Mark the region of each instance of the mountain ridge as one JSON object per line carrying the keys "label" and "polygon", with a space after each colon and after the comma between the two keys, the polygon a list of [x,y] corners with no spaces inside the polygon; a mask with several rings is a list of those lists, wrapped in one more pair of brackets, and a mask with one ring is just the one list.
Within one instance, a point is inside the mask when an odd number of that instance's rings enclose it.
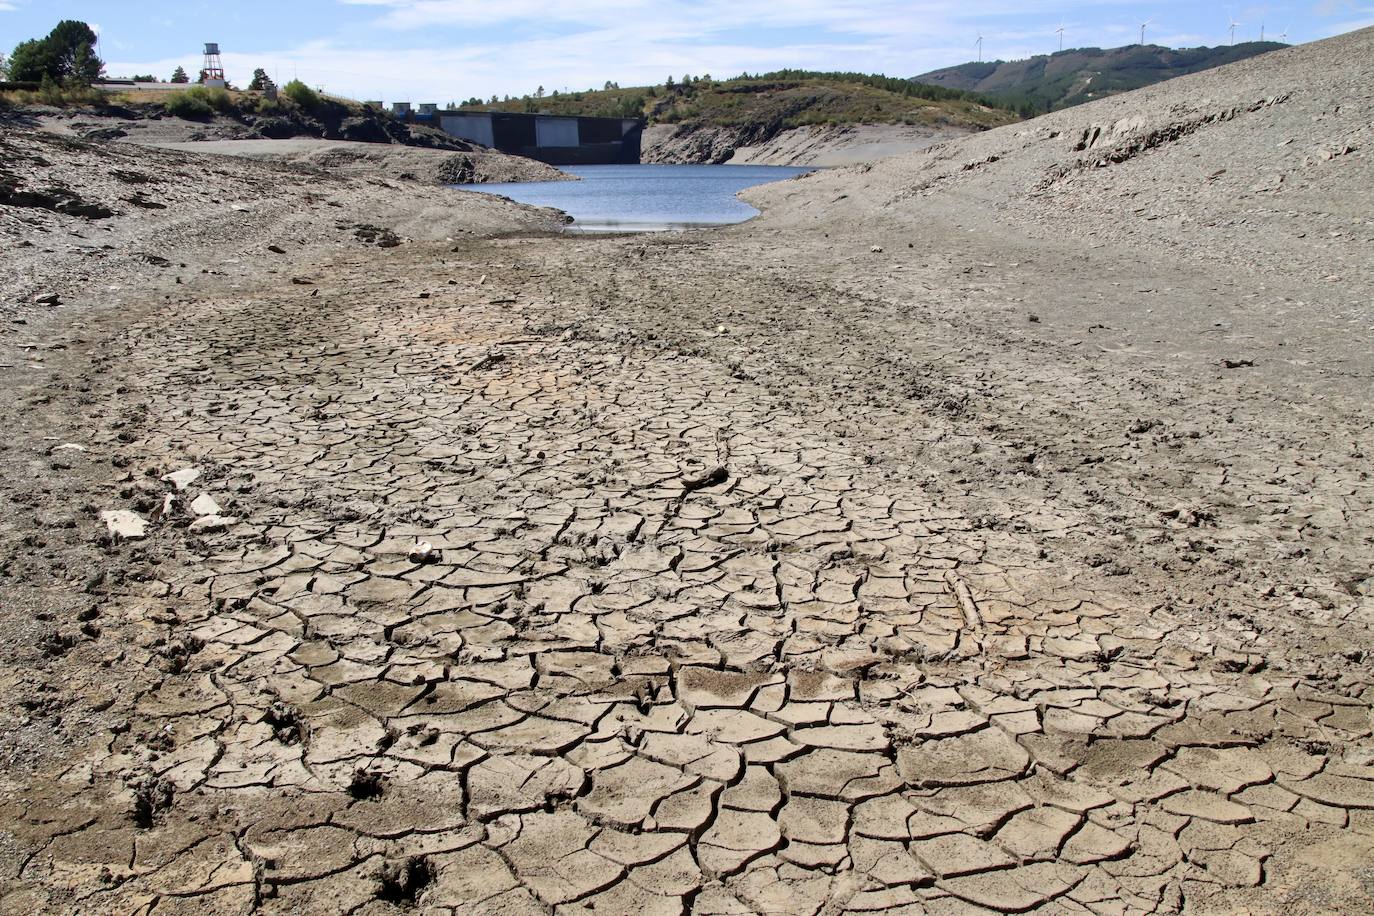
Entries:
{"label": "mountain ridge", "polygon": [[1019,60],[971,62],[927,72],[912,78],[914,82],[979,93],[1014,109],[1028,117],[1213,68],[1289,46],[1278,42],[1245,42],[1234,45],[1175,49],[1157,45],[1130,45],[1118,48],[1073,48]]}

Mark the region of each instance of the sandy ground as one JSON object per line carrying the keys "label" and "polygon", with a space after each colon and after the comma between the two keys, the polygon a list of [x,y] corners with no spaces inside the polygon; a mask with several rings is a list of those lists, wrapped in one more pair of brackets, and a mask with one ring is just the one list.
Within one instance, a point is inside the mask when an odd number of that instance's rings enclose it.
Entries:
{"label": "sandy ground", "polygon": [[1372,31],[1295,49],[866,167],[837,170],[750,191],[766,215],[732,230],[624,237],[556,236],[548,214],[453,191],[420,215],[406,183],[297,173],[287,166],[5,134],[0,178],[5,312],[0,509],[0,755],[0,908],[22,912],[615,913],[1360,912],[1374,895],[1370,407]]}

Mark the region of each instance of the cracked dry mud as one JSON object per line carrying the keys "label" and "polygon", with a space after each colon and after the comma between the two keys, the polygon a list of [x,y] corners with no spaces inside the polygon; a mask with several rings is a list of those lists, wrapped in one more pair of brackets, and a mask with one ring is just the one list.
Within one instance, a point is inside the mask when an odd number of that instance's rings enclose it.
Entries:
{"label": "cracked dry mud", "polygon": [[[1171,358],[1137,362],[1130,314],[1114,315],[1116,346],[1076,357],[1091,311],[1073,304],[1113,293],[1100,263],[1006,214],[979,222],[979,241],[938,249],[968,214],[958,199],[927,201],[919,224],[798,231],[782,215],[712,236],[584,239],[495,232],[488,200],[482,238],[371,249],[327,220],[293,214],[292,233],[314,232],[268,273],[254,260],[187,254],[221,272],[182,279],[122,262],[146,297],[115,311],[70,292],[83,321],[39,320],[19,338],[5,418],[4,674],[6,775],[0,802],[0,899],[6,912],[213,913],[853,913],[1361,911],[1374,893],[1374,747],[1371,731],[1367,562],[1365,465],[1346,445],[1368,431],[1368,406],[1351,394],[1368,367],[1337,349],[1338,319],[1289,338],[1339,359],[1335,380],[1291,363],[1283,386],[1217,379],[1216,350],[1183,319],[1146,323]],[[1255,341],[1258,379],[1277,361],[1246,297],[1297,291],[1299,281],[1264,273],[1223,290],[1207,264],[1137,249],[1121,278],[1169,288],[1178,311],[1216,307]],[[1028,298],[1048,274],[997,268],[1030,252],[1052,264],[1059,285],[1042,334],[1013,333],[997,303]],[[101,511],[129,511],[149,524],[144,538],[110,538]],[[342,206],[378,207],[382,191],[345,182],[326,188]],[[42,243],[85,224],[52,215]],[[1243,499],[1215,498],[1231,472]],[[863,170],[814,181],[862,181]]]}

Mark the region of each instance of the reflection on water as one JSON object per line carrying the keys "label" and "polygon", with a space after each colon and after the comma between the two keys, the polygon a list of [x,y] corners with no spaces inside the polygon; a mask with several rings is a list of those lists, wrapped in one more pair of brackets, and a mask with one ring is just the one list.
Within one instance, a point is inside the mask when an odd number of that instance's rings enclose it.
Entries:
{"label": "reflection on water", "polygon": [[740,190],[812,171],[806,168],[765,166],[696,165],[599,165],[564,167],[565,171],[582,178],[578,181],[465,185],[462,189],[502,195],[527,204],[558,208],[574,218],[569,231],[598,232],[635,232],[716,226],[742,222],[756,215],[759,211],[734,197]]}

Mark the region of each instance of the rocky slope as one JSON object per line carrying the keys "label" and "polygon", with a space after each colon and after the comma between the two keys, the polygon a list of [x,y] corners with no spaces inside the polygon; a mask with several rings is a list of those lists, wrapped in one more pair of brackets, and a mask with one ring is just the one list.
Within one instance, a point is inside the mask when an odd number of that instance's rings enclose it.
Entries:
{"label": "rocky slope", "polygon": [[409,180],[383,178],[370,169],[355,177],[320,168],[304,169],[286,163],[149,148],[104,140],[82,140],[56,133],[27,129],[10,122],[0,136],[0,229],[6,255],[0,285],[1,320],[19,322],[4,329],[10,335],[31,317],[61,318],[48,302],[35,302],[35,297],[61,299],[74,277],[130,283],[130,276],[185,275],[181,261],[243,257],[267,266],[285,254],[266,250],[264,239],[286,237],[297,251],[355,243],[399,242],[411,238],[434,240],[460,234],[558,226],[562,221],[550,211],[518,206],[491,196],[429,190],[420,195]]}
{"label": "rocky slope", "polygon": [[520,182],[572,180],[572,176],[544,163],[477,147],[472,151],[462,152],[389,144],[307,139],[287,140],[222,140],[157,145],[163,148],[195,153],[232,156],[309,167],[352,176],[381,176],[430,184],[451,185],[495,182]]}
{"label": "rocky slope", "polygon": [[257,96],[229,95],[227,106],[202,117],[177,117],[167,113],[162,93],[146,93],[116,97],[100,107],[62,107],[28,105],[0,110],[8,120],[89,139],[126,139],[153,144],[213,140],[310,138],[407,145],[468,152],[479,147],[427,126],[407,124],[379,110],[325,98],[315,110],[306,110],[286,100],[273,109],[256,109]]}
{"label": "rocky slope", "polygon": [[950,127],[934,127],[885,124],[855,124],[842,126],[808,126],[789,129],[760,140],[758,131],[740,128],[655,125],[645,129],[642,161],[653,163],[715,163],[827,167],[871,162],[883,157],[922,150],[935,143],[965,135],[971,131]]}

